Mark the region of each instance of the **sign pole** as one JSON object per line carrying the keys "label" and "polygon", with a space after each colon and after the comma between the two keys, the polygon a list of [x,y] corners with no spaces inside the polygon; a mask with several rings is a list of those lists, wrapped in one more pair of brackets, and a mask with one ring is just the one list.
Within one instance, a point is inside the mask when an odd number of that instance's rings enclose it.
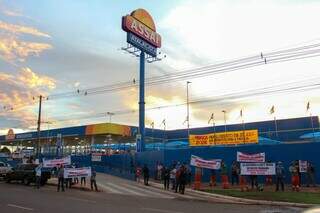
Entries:
{"label": "sign pole", "polygon": [[40,142],[41,138],[40,136],[41,120],[41,116],[42,102],[42,98],[43,98],[41,94],[39,97],[39,108],[38,115],[37,130],[38,135],[37,148],[37,157],[40,161],[40,155],[41,151]]}
{"label": "sign pole", "polygon": [[141,148],[137,151],[139,152],[143,152],[145,147],[144,140],[145,142],[145,96],[145,90],[144,86],[145,82],[145,55],[144,51],[141,51],[140,56],[140,76],[139,81],[140,79],[139,90],[139,132],[141,136],[140,145],[136,147],[138,147]]}

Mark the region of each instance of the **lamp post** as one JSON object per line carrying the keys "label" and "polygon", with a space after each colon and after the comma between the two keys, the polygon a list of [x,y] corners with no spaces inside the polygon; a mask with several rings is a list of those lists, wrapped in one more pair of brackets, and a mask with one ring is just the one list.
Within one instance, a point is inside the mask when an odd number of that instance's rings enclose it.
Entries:
{"label": "lamp post", "polygon": [[187,82],[187,124],[188,132],[189,134],[190,122],[190,115],[189,106],[190,108],[189,103],[189,84],[192,82],[188,81]]}
{"label": "lamp post", "polygon": [[107,112],[107,116],[109,116],[109,123],[111,123],[112,116],[116,114],[115,113]]}
{"label": "lamp post", "polygon": [[227,131],[226,118],[226,110],[222,110],[222,111],[224,114],[224,118],[225,130],[225,134]]}
{"label": "lamp post", "polygon": [[41,116],[42,104],[42,100],[43,96],[41,94],[39,97],[39,108],[38,115],[37,130],[38,137],[37,150],[37,159],[41,160],[40,159],[40,154],[41,150],[40,143],[41,138],[40,136],[41,120]]}

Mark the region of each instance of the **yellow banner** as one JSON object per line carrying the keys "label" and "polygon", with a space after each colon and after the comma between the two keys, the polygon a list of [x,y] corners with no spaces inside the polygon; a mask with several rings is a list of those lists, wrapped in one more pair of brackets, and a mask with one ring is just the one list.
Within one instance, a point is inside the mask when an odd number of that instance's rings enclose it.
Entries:
{"label": "yellow banner", "polygon": [[204,146],[225,145],[232,145],[247,144],[251,144],[258,143],[258,130],[247,130],[243,131],[236,131],[224,132],[214,133],[202,135],[190,135],[189,138],[189,145],[192,146]]}
{"label": "yellow banner", "polygon": [[95,124],[86,126],[86,135],[106,134],[112,134],[126,136],[130,136],[131,134],[131,128],[128,126],[116,124],[106,123],[102,123],[100,124]]}

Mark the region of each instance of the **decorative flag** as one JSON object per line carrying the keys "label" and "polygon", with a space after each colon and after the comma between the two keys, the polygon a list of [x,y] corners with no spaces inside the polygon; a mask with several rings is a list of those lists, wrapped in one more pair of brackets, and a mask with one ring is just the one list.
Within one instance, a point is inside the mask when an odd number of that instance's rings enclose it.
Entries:
{"label": "decorative flag", "polygon": [[166,124],[166,120],[164,118],[162,122],[161,121],[161,126],[163,123],[164,127]]}
{"label": "decorative flag", "polygon": [[186,118],[183,123],[183,126],[188,120],[188,116],[186,116]]}
{"label": "decorative flag", "polygon": [[242,119],[243,114],[243,110],[241,108],[240,112],[240,116]]}
{"label": "decorative flag", "polygon": [[310,109],[310,102],[308,102],[307,105],[306,109],[307,109],[308,112]]}
{"label": "decorative flag", "polygon": [[208,125],[212,119],[213,122],[214,120],[214,113],[212,113],[210,119],[208,121]]}
{"label": "decorative flag", "polygon": [[274,105],[273,105],[270,110],[270,114],[274,114],[275,110],[275,109]]}
{"label": "decorative flag", "polygon": [[150,125],[153,129],[154,127],[154,123],[153,121]]}

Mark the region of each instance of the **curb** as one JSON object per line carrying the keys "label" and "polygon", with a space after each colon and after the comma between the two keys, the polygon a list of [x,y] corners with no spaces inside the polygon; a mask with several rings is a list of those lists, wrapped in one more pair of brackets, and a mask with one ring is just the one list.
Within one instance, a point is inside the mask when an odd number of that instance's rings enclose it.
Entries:
{"label": "curb", "polygon": [[[245,198],[241,198],[223,195],[218,194],[214,193],[210,193],[191,189],[187,188],[186,191],[191,193],[192,194],[196,194],[207,197],[208,198],[214,198],[223,200],[229,203],[238,203],[249,205],[263,205],[278,206],[295,207],[304,208],[308,208],[312,207],[319,206],[319,204],[313,204],[295,203],[279,201],[258,200],[249,199]],[[160,184],[155,182],[151,182],[152,184],[158,188],[162,185]]]}

